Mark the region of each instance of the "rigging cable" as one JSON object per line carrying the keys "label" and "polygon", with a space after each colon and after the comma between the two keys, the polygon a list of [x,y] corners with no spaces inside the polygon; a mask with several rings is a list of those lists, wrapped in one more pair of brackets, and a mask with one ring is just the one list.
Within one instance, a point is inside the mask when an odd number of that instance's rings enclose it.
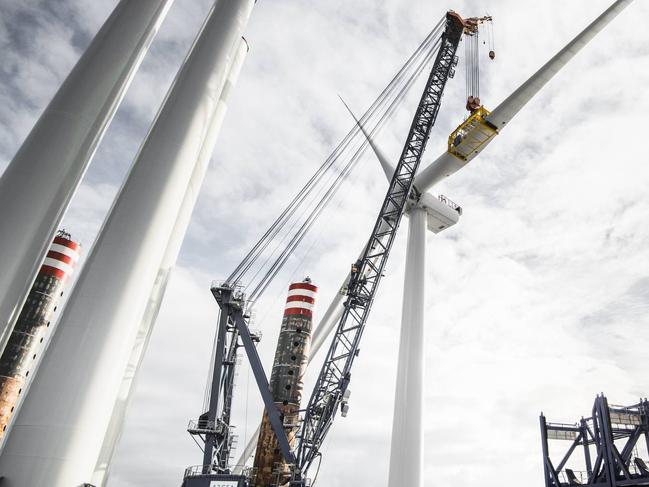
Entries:
{"label": "rigging cable", "polygon": [[[332,153],[289,204],[228,278],[226,282],[233,284],[241,279],[267,247],[270,242],[286,224],[298,206],[308,197],[327,171],[331,168],[341,154],[349,145],[351,141],[358,133],[359,129],[355,126],[345,137]],[[422,55],[427,59],[430,55],[431,45],[437,45],[436,39],[444,21],[440,21],[395,76],[388,85],[360,119],[365,122],[374,116],[402,81],[406,74]]]}
{"label": "rigging cable", "polygon": [[[229,282],[240,280],[246,272],[290,218],[296,207],[302,203],[321,179],[326,171],[332,166],[358,131],[352,129],[304,187],[260,240],[228,279]],[[394,90],[412,64],[430,44],[431,40],[435,38],[436,28],[426,39],[401,69],[363,117],[369,119],[378,110],[387,98]]]}
{"label": "rigging cable", "polygon": [[[298,230],[294,237],[285,248],[255,288],[250,295],[249,300],[253,304],[263,293],[315,222],[323,210],[329,203],[340,187],[342,182],[348,177],[351,172],[369,144],[367,139],[363,137],[363,142],[322,198],[313,209],[311,213],[307,219]],[[387,111],[383,114],[370,133],[370,138],[379,131],[388,119],[394,112],[398,104],[415,81],[415,76],[408,81],[408,82],[400,91],[398,95],[389,106]],[[421,63],[425,66],[428,62],[435,54],[437,50],[433,50],[427,58]],[[360,129],[356,123],[356,127]]]}
{"label": "rigging cable", "polygon": [[479,74],[477,70],[478,62],[478,38],[477,33],[473,36],[473,65],[472,67],[473,71],[474,85],[473,89],[475,96],[479,96]]}
{"label": "rigging cable", "polygon": [[480,79],[479,56],[480,47],[479,46],[479,31],[477,28],[475,32],[465,35],[465,81],[467,105],[467,109],[471,111],[475,110],[480,104]]}
{"label": "rigging cable", "polygon": [[[394,111],[401,100],[426,65],[434,57],[440,42],[439,38],[444,20],[443,18],[427,36],[360,119],[366,123],[376,117],[380,118],[371,133],[376,133]],[[330,170],[352,143],[361,130],[356,123],[335,149],[289,204],[237,267],[225,282],[234,286],[254,264],[295,214],[296,210],[314,191],[327,174],[330,181],[336,173],[331,174]],[[360,156],[367,143],[364,142],[324,194],[321,188],[315,195],[319,200],[305,222],[267,272],[256,295],[256,299],[263,293],[272,279],[283,266],[290,254],[302,240],[324,207],[331,199],[342,181],[346,178],[354,163]],[[204,409],[206,409],[210,399],[217,339],[215,334],[206,388],[204,392]],[[297,226],[298,220],[290,228],[288,235]],[[389,104],[387,110],[383,110],[386,104]]]}

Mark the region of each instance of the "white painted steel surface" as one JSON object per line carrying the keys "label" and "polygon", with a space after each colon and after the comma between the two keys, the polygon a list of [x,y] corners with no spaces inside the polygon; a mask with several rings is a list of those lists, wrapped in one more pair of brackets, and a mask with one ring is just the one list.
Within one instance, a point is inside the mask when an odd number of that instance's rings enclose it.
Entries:
{"label": "white painted steel surface", "polygon": [[[508,122],[584,47],[607,25],[634,0],[617,0],[601,15],[560,51],[498,106],[487,119],[500,130],[505,127]],[[446,152],[420,172],[415,180],[415,184],[421,191],[425,191],[463,167],[478,154],[473,154],[468,161],[461,160]],[[489,144],[487,143],[478,150],[479,153]]]}
{"label": "white painted steel surface", "polygon": [[423,483],[423,437],[424,343],[424,320],[427,214],[424,208],[415,207],[410,210],[402,315],[392,436],[388,487],[421,487]]}
{"label": "white painted steel surface", "polygon": [[[438,198],[427,192],[421,196],[417,206],[423,208],[427,214],[427,227],[429,231],[436,234],[441,232],[456,224],[459,220],[460,215],[457,210],[453,209],[447,204],[443,202]],[[410,216],[410,211],[405,214]]]}
{"label": "white painted steel surface", "polygon": [[217,107],[204,148],[196,164],[166,251],[156,277],[132,350],[120,388],[92,480],[92,484],[101,487],[106,485],[110,471],[110,466],[114,452],[119,441],[139,370],[162,302],[171,273],[175,265],[209,164],[215,143],[223,123],[228,107],[229,98],[239,76],[248,51],[248,44],[243,38],[236,48],[236,52],[233,56],[233,62],[228,71],[228,77]]}
{"label": "white painted steel surface", "polygon": [[[423,435],[424,353],[424,325],[426,253],[426,231],[438,233],[459,222],[459,213],[431,194],[427,192],[421,195],[419,202],[408,206],[405,214],[408,218],[409,227],[407,249],[399,353],[397,367],[397,385],[396,385],[388,487],[400,487],[404,485],[419,487],[423,485]],[[386,168],[390,167],[389,161],[372,140],[359,122],[357,122],[363,131],[389,180],[391,176]]]}
{"label": "white painted steel surface", "polygon": [[66,209],[97,147],[173,0],[122,0],[115,9],[64,82],[0,178],[0,206],[3,210],[0,220],[0,319],[0,350],[4,348],[6,341]]}
{"label": "white painted steel surface", "polygon": [[254,4],[254,0],[220,0],[211,11],[146,139],[103,227],[67,305],[55,335],[0,459],[0,470],[8,487],[30,487],[37,485],[68,487],[90,481],[92,477],[120,388],[151,293],[178,219],[180,210],[191,183],[196,161],[209,151],[214,138],[210,132],[225,82],[235,43],[239,41]]}
{"label": "white painted steel surface", "polygon": [[388,158],[378,145],[372,136],[365,128],[363,124],[358,120],[349,107],[345,104],[350,114],[362,132],[380,163],[386,177],[388,181],[391,181],[395,170],[395,165],[391,164]]}

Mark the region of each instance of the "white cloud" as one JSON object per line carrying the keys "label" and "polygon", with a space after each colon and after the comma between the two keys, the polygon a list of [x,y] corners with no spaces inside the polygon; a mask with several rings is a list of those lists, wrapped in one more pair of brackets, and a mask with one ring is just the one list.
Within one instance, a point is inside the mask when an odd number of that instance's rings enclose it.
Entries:
{"label": "white cloud", "polygon": [[[426,485],[499,486],[504,475],[538,486],[543,485],[537,415],[542,409],[551,419],[573,421],[588,412],[595,393],[604,390],[615,403],[632,402],[647,391],[640,360],[646,347],[648,289],[645,272],[648,254],[649,176],[643,151],[644,118],[649,102],[642,89],[649,83],[649,42],[637,19],[647,18],[649,6],[637,1],[585,49],[515,120],[478,160],[439,187],[466,210],[459,225],[429,240],[427,307]],[[440,3],[359,0],[302,2],[277,0],[258,3],[247,36],[251,49],[184,246],[154,333],[113,471],[112,487],[179,485],[184,467],[200,462],[200,453],[183,429],[200,411],[216,311],[208,289],[211,279],[225,276],[351,126],[336,95],[341,93],[357,112],[365,109],[446,8],[477,14],[487,9],[496,17],[496,62],[483,61],[483,100],[492,108],[609,4],[608,0],[564,2],[473,1]],[[67,19],[50,15],[60,0],[3,3],[0,36],[3,57],[0,116],[0,169],[8,161],[84,47],[116,1],[65,0]],[[350,417],[338,420],[327,441],[319,485],[386,485],[405,239],[400,234],[355,367]],[[211,1],[177,0],[112,125],[64,223],[88,247]],[[285,283],[308,272],[321,287],[320,310],[325,307],[366,237],[385,189],[383,174],[368,157],[323,219],[320,237],[313,236],[259,305],[257,326],[264,330],[261,357],[269,363],[280,319]],[[426,160],[443,150],[447,135],[462,118],[462,75],[450,84]],[[244,364],[239,377],[236,418],[241,446],[262,414],[258,395]],[[381,142],[388,154],[398,154],[418,94],[416,89],[405,112],[384,132]],[[303,252],[315,241],[302,264]]]}

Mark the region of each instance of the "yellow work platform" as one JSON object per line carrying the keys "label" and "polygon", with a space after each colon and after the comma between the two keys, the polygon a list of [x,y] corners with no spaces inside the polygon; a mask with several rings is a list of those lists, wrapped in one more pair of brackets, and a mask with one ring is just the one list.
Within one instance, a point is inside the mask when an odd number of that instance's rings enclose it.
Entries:
{"label": "yellow work platform", "polygon": [[480,151],[482,147],[493,139],[498,133],[497,129],[485,119],[491,114],[488,110],[481,106],[449,136],[448,143],[448,152],[458,158],[464,161],[468,161],[477,155]]}

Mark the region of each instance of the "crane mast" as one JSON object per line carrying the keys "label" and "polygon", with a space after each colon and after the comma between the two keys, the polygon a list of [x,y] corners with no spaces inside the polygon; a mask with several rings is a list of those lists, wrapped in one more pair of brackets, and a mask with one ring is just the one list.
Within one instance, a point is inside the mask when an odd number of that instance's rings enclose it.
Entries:
{"label": "crane mast", "polygon": [[348,388],[354,358],[358,355],[360,342],[377,290],[405,208],[409,198],[416,200],[419,196],[412,185],[432,128],[436,120],[447,80],[453,76],[457,61],[456,52],[463,33],[471,25],[453,11],[446,14],[446,23],[439,50],[410,129],[409,134],[367,245],[360,259],[353,264],[344,310],[306,410],[301,432],[297,455],[298,474],[302,477],[319,454],[320,447],[331,426],[339,407],[344,407],[349,394]]}

